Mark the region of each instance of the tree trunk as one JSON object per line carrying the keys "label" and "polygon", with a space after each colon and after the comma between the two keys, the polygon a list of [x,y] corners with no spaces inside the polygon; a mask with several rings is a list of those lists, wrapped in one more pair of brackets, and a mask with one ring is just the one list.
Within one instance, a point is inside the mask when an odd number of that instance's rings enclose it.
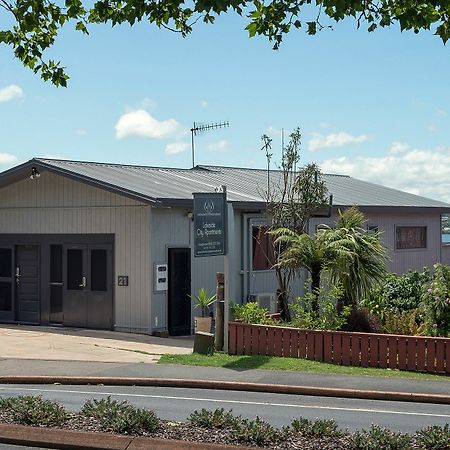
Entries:
{"label": "tree trunk", "polygon": [[316,268],[314,268],[311,272],[311,277],[312,281],[311,282],[312,304],[312,309],[315,315],[318,316],[319,314],[319,301],[318,297],[319,297],[320,284],[321,274],[321,270]]}

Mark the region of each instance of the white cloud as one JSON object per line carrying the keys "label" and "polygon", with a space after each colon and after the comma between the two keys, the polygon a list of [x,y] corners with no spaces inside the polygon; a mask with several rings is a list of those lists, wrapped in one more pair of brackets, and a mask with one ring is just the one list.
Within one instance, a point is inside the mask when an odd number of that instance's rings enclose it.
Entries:
{"label": "white cloud", "polygon": [[23,97],[23,89],[18,86],[13,84],[0,89],[0,102],[6,102]]}
{"label": "white cloud", "polygon": [[271,126],[270,125],[267,129],[266,134],[270,137],[274,137],[272,136],[279,137],[282,135],[282,130],[278,128]]}
{"label": "white cloud", "polygon": [[228,142],[225,140],[221,140],[217,142],[207,145],[207,148],[212,151],[225,151],[228,146]]}
{"label": "white cloud", "polygon": [[328,123],[326,122],[322,122],[318,125],[322,128],[328,128],[332,126]]}
{"label": "white cloud", "polygon": [[85,129],[80,129],[82,128],[75,130],[75,133],[80,136],[88,135],[87,134],[87,130]]}
{"label": "white cloud", "polygon": [[142,109],[130,111],[121,116],[115,126],[117,140],[133,136],[156,139],[159,139],[173,136],[180,131],[180,124],[174,119],[169,119],[160,121],[151,116],[148,112]]}
{"label": "white cloud", "polygon": [[[439,147],[434,149],[425,149],[411,148],[404,144],[394,143],[387,155],[376,157],[357,156],[352,158],[345,156],[323,161],[320,165],[324,173],[332,173],[345,174],[376,183],[388,186],[415,194],[450,202],[450,178],[447,173],[450,165],[450,148]],[[400,152],[391,151],[397,146],[403,146]]]}
{"label": "white cloud", "polygon": [[14,164],[18,162],[18,158],[14,155],[7,153],[0,153],[0,165],[5,165]]}
{"label": "white cloud", "polygon": [[445,110],[441,109],[437,109],[436,111],[436,115],[440,117],[446,117],[448,114]]}
{"label": "white cloud", "polygon": [[186,151],[190,146],[190,144],[186,142],[173,142],[175,143],[170,143],[166,145],[165,149],[165,153],[171,155],[182,153]]}
{"label": "white cloud", "polygon": [[396,141],[394,142],[393,142],[389,150],[389,153],[392,154],[397,154],[405,152],[409,147],[409,145],[405,143],[401,143],[401,142]]}
{"label": "white cloud", "polygon": [[434,124],[429,124],[427,127],[427,131],[431,132],[435,132],[438,131],[438,127]]}
{"label": "white cloud", "polygon": [[204,100],[201,101],[201,105],[203,108],[207,108],[209,104],[208,105],[208,101]]}
{"label": "white cloud", "polygon": [[355,136],[345,132],[338,132],[325,135],[318,133],[312,133],[312,138],[308,144],[308,149],[312,152],[317,151],[322,149],[342,147],[342,146],[358,144],[369,140],[369,136],[365,134]]}

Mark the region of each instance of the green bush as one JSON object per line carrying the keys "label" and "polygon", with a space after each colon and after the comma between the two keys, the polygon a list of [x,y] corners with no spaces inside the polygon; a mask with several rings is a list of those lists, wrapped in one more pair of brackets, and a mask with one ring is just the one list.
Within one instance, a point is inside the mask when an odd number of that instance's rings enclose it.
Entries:
{"label": "green bush", "polygon": [[267,316],[268,312],[267,308],[260,308],[257,302],[249,302],[241,305],[239,304],[234,304],[232,307],[232,311],[236,320],[239,320],[245,323],[256,324],[260,324],[269,325],[274,323],[272,318]]}
{"label": "green bush", "polygon": [[422,272],[412,271],[399,275],[392,273],[388,274],[384,283],[379,287],[370,292],[360,303],[361,307],[369,309],[371,313],[377,315],[384,325],[386,316],[416,309],[420,306],[424,287],[429,281],[430,277],[428,268],[424,268]]}
{"label": "green bush", "polygon": [[296,432],[303,436],[314,437],[323,437],[338,436],[342,434],[338,429],[336,421],[331,419],[317,419],[313,421],[306,418],[301,418],[297,419],[294,419],[291,424],[291,428]]}
{"label": "green bush", "polygon": [[[338,312],[336,308],[337,303],[342,294],[342,289],[338,286],[334,286],[330,288],[325,286],[320,288],[314,293],[308,291],[308,281],[305,287],[305,295],[302,297],[298,297],[296,301],[292,306],[293,313],[292,318],[288,325],[294,327],[304,329],[331,330],[339,330],[346,322],[352,308],[348,306],[342,308],[342,311]],[[313,305],[316,300],[320,308],[318,315],[314,310]]]}
{"label": "green bush", "polygon": [[98,400],[94,399],[86,401],[81,411],[85,416],[93,417],[99,420],[103,431],[109,431],[128,434],[132,433],[139,434],[143,432],[155,432],[159,427],[159,421],[154,412],[143,409],[136,408],[125,401],[121,402],[113,400],[109,396],[105,399]]}
{"label": "green bush", "polygon": [[257,416],[255,420],[243,419],[238,420],[234,425],[231,432],[231,439],[240,443],[252,445],[263,446],[274,444],[282,438],[282,433],[271,425]]}
{"label": "green bush", "polygon": [[432,336],[448,336],[450,332],[450,267],[442,264],[435,264],[433,276],[423,293],[422,298],[425,317],[426,333]]}
{"label": "green bush", "polygon": [[350,442],[352,450],[413,450],[412,442],[412,438],[406,434],[393,432],[387,429],[383,429],[377,425],[373,425],[369,431],[358,431],[351,435]]}
{"label": "green bush", "polygon": [[387,333],[405,335],[419,336],[425,334],[425,324],[421,323],[419,308],[395,313],[390,311],[385,313],[384,322],[384,326]]}
{"label": "green bush", "polygon": [[5,409],[11,414],[14,421],[21,424],[39,426],[57,426],[63,423],[68,418],[68,414],[63,406],[53,401],[43,399],[41,396],[20,396],[18,397],[13,397],[0,399],[0,409]]}
{"label": "green bush", "polygon": [[200,411],[195,410],[190,416],[189,420],[193,425],[212,429],[217,429],[230,428],[234,427],[236,423],[241,419],[233,415],[231,410],[227,412],[222,408],[211,411],[202,408]]}
{"label": "green bush", "polygon": [[436,425],[427,427],[417,432],[415,436],[415,440],[421,449],[428,450],[450,450],[450,425],[446,423],[446,425],[442,427]]}

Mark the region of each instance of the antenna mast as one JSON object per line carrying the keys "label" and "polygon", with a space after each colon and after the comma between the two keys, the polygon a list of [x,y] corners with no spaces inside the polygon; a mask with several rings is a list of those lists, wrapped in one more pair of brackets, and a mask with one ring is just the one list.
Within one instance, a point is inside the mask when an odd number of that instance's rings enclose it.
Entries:
{"label": "antenna mast", "polygon": [[225,121],[223,122],[207,124],[203,124],[194,122],[192,127],[190,131],[191,131],[191,139],[192,159],[192,168],[196,167],[195,166],[195,153],[194,136],[202,132],[208,131],[210,130],[229,127],[229,121]]}

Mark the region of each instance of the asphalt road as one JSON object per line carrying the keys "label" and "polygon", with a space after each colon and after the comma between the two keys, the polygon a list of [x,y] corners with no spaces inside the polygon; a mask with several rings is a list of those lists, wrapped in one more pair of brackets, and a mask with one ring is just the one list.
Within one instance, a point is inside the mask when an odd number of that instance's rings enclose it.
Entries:
{"label": "asphalt road", "polygon": [[341,428],[347,428],[351,430],[367,428],[373,423],[395,430],[412,433],[428,425],[450,423],[450,409],[448,405],[441,405],[334,398],[277,394],[193,389],[149,387],[86,386],[38,385],[0,385],[0,396],[37,395],[60,402],[69,410],[78,411],[88,398],[101,398],[109,395],[118,400],[126,400],[138,407],[154,410],[161,419],[185,420],[193,410],[204,408],[211,410],[217,408],[232,409],[234,413],[246,417],[253,418],[257,415],[277,426],[287,425],[296,417],[335,419]]}

